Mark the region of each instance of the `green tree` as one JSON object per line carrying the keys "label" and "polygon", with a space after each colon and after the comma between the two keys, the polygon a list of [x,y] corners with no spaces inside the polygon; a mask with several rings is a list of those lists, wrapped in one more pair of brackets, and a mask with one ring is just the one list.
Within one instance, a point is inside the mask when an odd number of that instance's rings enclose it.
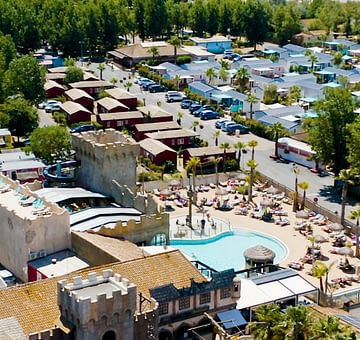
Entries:
{"label": "green tree", "polygon": [[149,48],[147,52],[151,54],[152,56],[152,62],[155,63],[156,58],[157,58],[160,56],[159,52],[159,48],[157,46],[153,46]]}
{"label": "green tree", "polygon": [[275,154],[274,152],[275,157],[278,157],[278,139],[281,137],[288,135],[288,133],[287,131],[280,122],[275,122],[270,128],[269,126],[269,131],[272,137],[275,142]]}
{"label": "green tree", "polygon": [[203,37],[204,33],[205,31],[206,33],[207,25],[207,19],[208,15],[207,10],[203,1],[201,0],[195,0],[190,8],[189,13],[189,25],[190,27],[193,31],[196,36]]}
{"label": "green tree", "polygon": [[244,67],[240,67],[237,71],[235,75],[235,84],[239,86],[239,90],[240,92],[244,92],[247,88],[249,82],[250,74],[248,69]]}
{"label": "green tree", "polygon": [[250,169],[249,183],[248,190],[248,202],[252,202],[252,193],[254,181],[255,173],[255,169],[257,168],[258,164],[254,159],[250,159],[247,163],[247,165]]}
{"label": "green tree", "polygon": [[7,117],[7,127],[11,132],[15,136],[17,136],[19,142],[19,138],[33,131],[38,125],[39,118],[37,114],[37,110],[32,106],[30,102],[22,98],[17,98],[15,99],[7,99],[4,103],[0,105],[0,114]]}
{"label": "green tree", "polygon": [[205,75],[206,75],[208,79],[208,83],[211,84],[213,84],[216,76],[217,76],[215,69],[212,67],[211,67],[207,69]]}
{"label": "green tree", "polygon": [[353,178],[353,174],[351,169],[342,169],[339,174],[338,179],[342,181],[342,185],[341,204],[341,224],[344,225],[345,219],[345,211],[347,200],[349,183],[350,185],[354,184]]}
{"label": "green tree", "polygon": [[141,40],[144,41],[146,37],[146,32],[144,16],[145,18],[145,2],[142,0],[133,0],[132,2],[135,14],[134,23],[136,23],[136,29],[138,33]]}
{"label": "green tree", "polygon": [[315,104],[314,109],[319,116],[315,119],[308,119],[304,121],[304,126],[309,135],[309,142],[315,152],[318,159],[324,164],[331,166],[335,176],[338,176],[341,169],[345,169],[349,167],[347,159],[348,153],[346,148],[347,144],[346,142],[349,134],[348,124],[352,123],[355,119],[354,109],[355,109],[351,94],[346,90],[342,88],[333,88],[325,90],[325,98],[319,101]]}
{"label": "green tree", "polygon": [[298,183],[298,187],[302,190],[303,190],[303,196],[301,204],[301,210],[304,210],[305,208],[306,196],[306,192],[309,188],[309,183],[305,181]]}
{"label": "green tree", "polygon": [[357,209],[350,212],[350,219],[356,220],[356,257],[359,258],[360,256],[360,242],[359,237],[360,232],[359,230],[360,212],[360,208],[358,207]]}
{"label": "green tree", "polygon": [[218,146],[218,139],[220,135],[220,130],[216,130],[213,134],[214,142],[215,142],[215,146]]}
{"label": "green tree", "polygon": [[218,74],[218,78],[224,82],[224,83],[227,82],[229,75],[229,73],[227,69],[223,67],[221,67]]}
{"label": "green tree", "polygon": [[31,142],[30,147],[35,156],[46,161],[51,164],[58,160],[68,159],[71,151],[71,137],[69,132],[67,128],[65,127],[55,125],[35,129],[29,138]]}
{"label": "green tree", "polygon": [[300,305],[295,306],[291,306],[286,309],[284,317],[284,327],[286,330],[286,339],[303,340],[310,339],[313,332],[312,328],[313,322],[311,318],[311,315],[308,310],[306,306]]}
{"label": "green tree", "polygon": [[100,80],[103,80],[103,71],[104,71],[106,67],[104,63],[100,63],[97,68],[99,70],[99,74]]}
{"label": "green tree", "polygon": [[181,124],[183,116],[183,112],[179,111],[177,115],[177,122],[181,127]]}
{"label": "green tree", "polygon": [[169,42],[174,48],[174,61],[176,65],[177,62],[177,49],[181,47],[181,43],[180,39],[176,36],[172,37],[169,41]]}
{"label": "green tree", "polygon": [[223,170],[224,174],[226,172],[227,152],[230,148],[230,144],[227,142],[225,142],[220,144],[220,147],[223,151]]}
{"label": "green tree", "polygon": [[254,0],[250,1],[247,1],[244,6],[244,31],[248,41],[253,46],[256,52],[256,44],[262,44],[266,39],[270,31],[270,19],[269,12],[270,14],[270,9],[266,2],[261,0]]}
{"label": "green tree", "polygon": [[360,127],[360,117],[359,115],[354,122],[348,125],[349,130],[349,134],[347,140],[346,139],[347,144],[346,145],[348,150],[348,154],[347,159],[348,162],[357,173],[360,173],[360,152],[359,154],[360,146],[360,133],[359,135]]}
{"label": "green tree", "polygon": [[153,41],[158,37],[162,36],[165,31],[167,27],[168,21],[168,17],[167,13],[166,4],[164,0],[143,0],[144,4],[144,20],[145,28],[147,36],[152,37]]}
{"label": "green tree", "polygon": [[264,104],[273,104],[277,102],[278,100],[277,86],[274,84],[270,84],[265,87],[263,99]]}
{"label": "green tree", "polygon": [[192,177],[193,185],[193,190],[195,190],[196,184],[196,180],[197,170],[201,165],[200,158],[198,157],[191,157],[187,162],[185,168],[188,176],[188,178],[191,173]]}
{"label": "green tree", "polygon": [[240,169],[241,168],[240,163],[241,165],[241,157],[244,150],[246,150],[247,144],[245,142],[239,141],[238,142],[234,144],[234,148],[238,150],[237,160],[238,164],[238,168]]}
{"label": "green tree", "polygon": [[254,140],[250,140],[252,141],[249,141],[247,145],[251,148],[251,159],[254,160],[255,147],[256,148],[258,144],[258,141]]}
{"label": "green tree", "polygon": [[318,59],[316,55],[310,50],[306,50],[305,53],[305,54],[308,58],[308,61],[311,62],[311,66],[310,70],[313,74],[314,70],[314,67],[315,65],[318,61]]}
{"label": "green tree", "polygon": [[268,305],[263,305],[257,308],[255,312],[256,317],[256,321],[251,322],[250,325],[251,335],[257,340],[279,340],[284,338],[283,332],[281,328],[281,324],[283,317],[279,305],[273,304]]}
{"label": "green tree", "polygon": [[130,92],[130,89],[133,85],[133,83],[129,81],[127,81],[124,85],[124,87],[128,90],[126,91]]}
{"label": "green tree", "polygon": [[294,85],[290,87],[290,89],[288,97],[291,103],[295,102],[298,103],[298,102],[301,97],[301,87],[297,85]]}
{"label": "green tree", "polygon": [[191,125],[192,128],[195,133],[197,128],[200,124],[199,120],[194,120]]}
{"label": "green tree", "polygon": [[[326,294],[327,293],[328,285],[327,286],[329,272],[330,272],[334,264],[334,262],[332,263],[328,266],[323,262],[319,260],[318,260],[313,264],[312,273],[314,277],[319,279],[320,285],[320,290],[321,292]],[[323,279],[325,276],[325,280],[324,280]],[[325,285],[324,282],[324,281],[325,281]]]}
{"label": "green tree", "polygon": [[84,73],[82,69],[78,67],[74,66],[69,66],[66,73],[64,80],[64,83],[67,85],[71,83],[76,83],[74,82],[82,81],[84,78]]}
{"label": "green tree", "polygon": [[[116,83],[117,85],[118,79],[116,77],[112,77],[110,80],[110,82],[115,88]],[[126,88],[125,84],[124,85]]]}
{"label": "green tree", "polygon": [[250,117],[248,118],[253,119],[253,105],[257,103],[258,102],[258,98],[256,96],[249,94],[246,99],[246,101],[249,103],[250,107],[249,109]]}
{"label": "green tree", "polygon": [[5,72],[4,81],[4,85],[6,96],[20,95],[31,102],[35,104],[41,101],[45,98],[45,92],[44,88],[45,80],[45,69],[39,65],[36,59],[30,55],[28,55],[15,59],[9,64],[9,69]]}

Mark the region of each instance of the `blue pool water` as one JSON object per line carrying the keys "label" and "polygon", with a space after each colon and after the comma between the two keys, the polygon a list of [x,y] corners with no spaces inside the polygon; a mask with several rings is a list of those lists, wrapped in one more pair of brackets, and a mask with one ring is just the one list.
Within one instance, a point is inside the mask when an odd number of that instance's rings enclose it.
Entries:
{"label": "blue pool water", "polygon": [[243,230],[227,234],[227,235],[210,240],[202,240],[190,241],[174,240],[170,242],[170,245],[182,251],[187,255],[206,264],[214,269],[220,271],[233,268],[236,271],[243,269],[245,269],[245,261],[243,253],[246,249],[259,245],[266,247],[274,251],[276,255],[274,260],[274,264],[278,263],[287,255],[287,249],[285,245],[278,240],[267,235],[256,232]]}

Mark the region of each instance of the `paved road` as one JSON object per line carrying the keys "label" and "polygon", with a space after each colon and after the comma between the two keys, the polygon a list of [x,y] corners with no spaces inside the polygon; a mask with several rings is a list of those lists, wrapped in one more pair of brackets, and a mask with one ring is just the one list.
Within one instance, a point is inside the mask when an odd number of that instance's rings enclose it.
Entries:
{"label": "paved road", "polygon": [[[258,145],[255,150],[255,158],[259,165],[257,169],[262,173],[267,176],[290,188],[294,188],[295,182],[295,176],[291,169],[293,165],[275,162],[268,157],[274,153],[274,143],[265,139],[259,137],[252,134],[242,135],[238,137],[234,136],[228,136],[222,131],[219,138],[219,145],[224,142],[228,142],[233,145],[240,140],[246,142],[253,140],[258,140]],[[305,167],[299,166],[300,170],[298,177],[298,182],[305,181],[309,183],[310,187],[307,193],[307,198],[318,198],[318,203],[322,206],[332,211],[336,211],[340,213],[340,197],[334,193],[331,187],[334,181],[333,176],[321,177],[312,173]],[[191,128],[192,123],[196,118],[189,114],[187,110],[181,109],[179,103],[165,103],[164,93],[160,93],[150,94],[149,92],[141,90],[138,85],[134,84],[129,91],[134,94],[141,100],[145,100],[146,104],[152,104],[156,105],[160,100],[161,107],[172,114],[176,121],[178,112],[183,112],[182,125],[185,128]],[[210,146],[215,145],[213,135],[215,129],[214,124],[215,120],[203,121],[204,129],[197,129],[203,139],[208,141]],[[118,79],[128,78],[129,72],[116,68],[113,69],[108,65],[103,73],[103,79],[108,80],[114,77]],[[242,158],[242,168],[249,161],[250,153],[246,153]],[[99,75],[98,64],[92,63],[89,68]],[[346,216],[348,216],[350,210],[354,209],[355,202],[351,201],[347,207]],[[118,82],[117,86],[124,88],[123,83]]]}

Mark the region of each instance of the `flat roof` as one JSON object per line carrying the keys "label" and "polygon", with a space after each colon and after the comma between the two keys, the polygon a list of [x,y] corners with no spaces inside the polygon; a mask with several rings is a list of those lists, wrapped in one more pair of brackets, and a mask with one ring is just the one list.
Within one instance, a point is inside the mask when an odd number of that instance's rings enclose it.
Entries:
{"label": "flat roof", "polygon": [[111,298],[113,294],[114,291],[118,291],[120,290],[119,286],[115,284],[110,281],[106,282],[105,282],[91,286],[86,287],[78,289],[73,289],[74,292],[76,292],[79,298],[90,298],[92,303],[93,302],[97,301],[97,295],[100,294],[106,294],[106,298]]}
{"label": "flat roof", "polygon": [[76,254],[69,250],[65,250],[60,252],[54,253],[42,258],[37,259],[30,262],[29,265],[37,269],[41,273],[47,277],[55,277],[65,275],[72,272],[89,267],[89,264],[84,261],[75,255]]}
{"label": "flat roof", "polygon": [[67,200],[71,198],[108,198],[104,194],[96,193],[79,187],[77,188],[59,188],[53,187],[55,188],[44,188],[36,191],[36,194],[44,198],[48,201],[52,202],[57,203]]}

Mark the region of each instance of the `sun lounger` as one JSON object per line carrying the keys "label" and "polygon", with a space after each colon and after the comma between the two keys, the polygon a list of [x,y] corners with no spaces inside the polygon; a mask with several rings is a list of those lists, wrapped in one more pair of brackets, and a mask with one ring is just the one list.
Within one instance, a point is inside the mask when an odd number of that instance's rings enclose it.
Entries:
{"label": "sun lounger", "polygon": [[8,184],[5,185],[1,187],[0,188],[0,193],[5,193],[11,190],[11,186]]}
{"label": "sun lounger", "polygon": [[212,183],[209,184],[209,185],[211,189],[215,189],[216,187],[216,185]]}
{"label": "sun lounger", "polygon": [[33,204],[33,203],[36,199],[35,197],[31,196],[25,200],[20,200],[20,204],[23,206],[29,206]]}
{"label": "sun lounger", "polygon": [[154,190],[153,188],[153,192],[156,196],[160,196],[160,192],[156,187]]}

